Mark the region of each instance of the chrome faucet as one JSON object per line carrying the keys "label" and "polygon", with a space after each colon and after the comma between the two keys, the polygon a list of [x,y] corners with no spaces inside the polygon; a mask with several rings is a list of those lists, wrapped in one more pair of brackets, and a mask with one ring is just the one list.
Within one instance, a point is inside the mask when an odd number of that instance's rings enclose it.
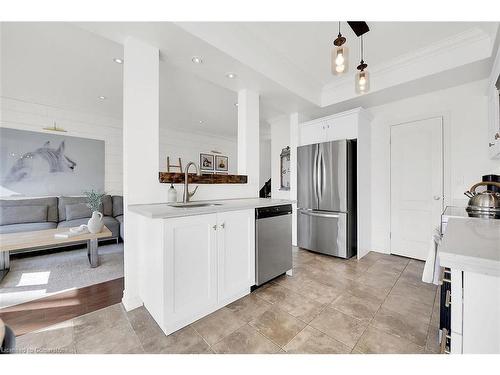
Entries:
{"label": "chrome faucet", "polygon": [[195,167],[196,171],[196,175],[199,175],[199,171],[197,166],[194,162],[190,162],[186,165],[185,172],[184,184],[183,199],[183,203],[188,203],[190,199],[196,192],[198,188],[198,184],[195,188],[193,192],[189,192],[188,187],[188,174],[190,166],[192,165]]}

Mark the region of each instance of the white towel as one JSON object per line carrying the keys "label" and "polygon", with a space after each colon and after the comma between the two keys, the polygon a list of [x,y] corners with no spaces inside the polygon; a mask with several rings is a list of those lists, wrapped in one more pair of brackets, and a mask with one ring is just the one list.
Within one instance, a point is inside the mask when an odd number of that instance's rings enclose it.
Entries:
{"label": "white towel", "polygon": [[422,276],[422,281],[428,283],[432,283],[438,285],[439,281],[440,269],[440,265],[438,252],[438,248],[441,241],[441,236],[439,228],[436,228],[431,240],[428,255],[425,264]]}

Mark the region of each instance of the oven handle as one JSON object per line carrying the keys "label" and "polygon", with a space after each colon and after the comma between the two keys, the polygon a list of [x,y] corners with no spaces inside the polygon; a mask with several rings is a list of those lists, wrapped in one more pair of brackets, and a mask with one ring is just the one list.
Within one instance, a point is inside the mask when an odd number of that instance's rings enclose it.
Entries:
{"label": "oven handle", "polygon": [[328,213],[319,212],[310,210],[301,209],[297,210],[302,214],[309,216],[319,217],[332,218],[339,218],[340,216],[340,214]]}

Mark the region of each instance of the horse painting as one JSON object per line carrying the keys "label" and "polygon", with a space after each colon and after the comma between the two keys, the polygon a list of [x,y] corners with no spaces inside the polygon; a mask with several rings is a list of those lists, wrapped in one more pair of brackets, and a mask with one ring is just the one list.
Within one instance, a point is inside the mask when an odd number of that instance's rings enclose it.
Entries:
{"label": "horse painting", "polygon": [[72,173],[77,165],[78,164],[65,155],[65,142],[62,141],[57,149],[50,147],[50,141],[46,141],[43,146],[32,152],[27,152],[20,157],[11,168],[7,176],[6,180],[10,182],[19,182],[25,179],[32,177],[36,174],[55,173]]}

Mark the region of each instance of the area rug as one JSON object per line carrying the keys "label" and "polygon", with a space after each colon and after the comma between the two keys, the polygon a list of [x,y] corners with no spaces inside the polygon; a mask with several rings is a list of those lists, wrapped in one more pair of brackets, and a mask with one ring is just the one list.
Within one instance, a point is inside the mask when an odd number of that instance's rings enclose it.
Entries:
{"label": "area rug", "polygon": [[100,266],[95,268],[90,268],[86,248],[67,251],[50,254],[36,255],[27,257],[11,259],[11,266],[10,271],[0,283],[0,309],[52,295],[60,292],[83,287],[123,277],[123,243],[99,246],[99,254]]}

